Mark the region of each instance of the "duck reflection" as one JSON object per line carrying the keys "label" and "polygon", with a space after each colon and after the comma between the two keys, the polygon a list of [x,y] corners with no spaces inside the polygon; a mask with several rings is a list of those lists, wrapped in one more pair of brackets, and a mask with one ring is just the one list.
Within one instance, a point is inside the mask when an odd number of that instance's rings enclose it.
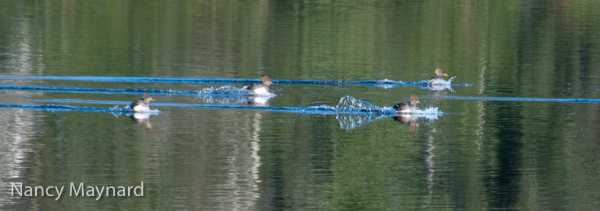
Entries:
{"label": "duck reflection", "polygon": [[413,133],[417,132],[419,127],[419,123],[416,123],[416,118],[410,114],[406,114],[402,113],[404,114],[398,114],[392,118],[394,119],[394,120],[403,124],[407,124],[411,125],[409,127],[410,132],[414,132]]}
{"label": "duck reflection", "polygon": [[129,115],[130,118],[134,123],[142,125],[146,131],[152,128],[152,125],[150,121],[150,116],[153,114],[147,113],[134,113],[131,115]]}
{"label": "duck reflection", "polygon": [[249,105],[265,107],[269,107],[269,98],[267,97],[249,96],[251,97],[248,97],[248,101],[247,101]]}
{"label": "duck reflection", "polygon": [[434,86],[429,86],[429,90],[433,93],[435,102],[436,101],[441,101],[443,100],[442,96],[447,94],[447,92],[443,90],[448,89],[451,91],[453,91],[450,86],[451,85],[432,85]]}

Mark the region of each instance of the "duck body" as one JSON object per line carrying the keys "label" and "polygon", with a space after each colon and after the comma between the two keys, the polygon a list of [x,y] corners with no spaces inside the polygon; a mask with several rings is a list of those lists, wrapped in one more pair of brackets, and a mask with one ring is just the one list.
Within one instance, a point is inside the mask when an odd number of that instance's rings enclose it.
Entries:
{"label": "duck body", "polygon": [[251,91],[251,94],[260,95],[268,94],[269,92],[269,87],[272,83],[270,78],[268,76],[264,76],[262,80],[264,82],[260,83],[257,83],[247,86],[246,89]]}
{"label": "duck body", "polygon": [[251,91],[253,94],[257,95],[261,95],[269,93],[269,87],[261,83],[255,83],[257,84],[250,85],[247,89]]}
{"label": "duck body", "polygon": [[130,104],[130,107],[133,111],[138,112],[150,111],[150,101],[155,101],[148,93],[144,93],[144,98],[134,101]]}
{"label": "duck body", "polygon": [[394,108],[397,112],[404,113],[411,113],[415,110],[416,106],[412,106],[408,103],[399,103],[395,105]]}
{"label": "duck body", "polygon": [[436,76],[430,78],[429,83],[430,84],[444,84],[445,82],[443,78],[445,76],[449,76],[440,68],[438,68],[435,70]]}
{"label": "duck body", "polygon": [[416,109],[416,105],[420,103],[417,96],[416,95],[412,95],[409,100],[409,101],[401,103],[396,104],[393,108],[397,111],[395,112],[406,113],[412,113]]}

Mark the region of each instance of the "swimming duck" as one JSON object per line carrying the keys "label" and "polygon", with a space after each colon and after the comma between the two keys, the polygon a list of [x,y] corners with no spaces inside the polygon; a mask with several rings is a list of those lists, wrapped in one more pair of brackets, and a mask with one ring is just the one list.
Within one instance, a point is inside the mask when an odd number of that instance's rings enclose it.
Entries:
{"label": "swimming duck", "polygon": [[416,108],[416,104],[418,104],[420,103],[417,96],[412,94],[408,102],[399,103],[394,106],[394,108],[397,112],[406,113],[412,113]]}
{"label": "swimming duck", "polygon": [[[446,85],[447,82],[442,78],[449,75],[445,74],[443,70],[439,68],[438,68],[435,70],[436,76],[430,78],[429,82],[428,80],[428,85],[429,85],[431,90],[433,86],[434,87],[440,85]],[[444,89],[443,87],[442,90]]]}
{"label": "swimming duck", "polygon": [[130,106],[130,108],[137,112],[144,111],[149,111],[150,109],[150,101],[155,101],[146,91],[143,98],[132,102]]}
{"label": "swimming duck", "polygon": [[436,74],[437,75],[431,78],[430,79],[430,80],[441,79],[442,79],[442,81],[444,76],[448,76],[448,75],[444,73],[444,72],[441,68],[437,68],[435,71]]}
{"label": "swimming duck", "polygon": [[247,86],[246,89],[252,91],[253,94],[260,95],[269,93],[269,87],[272,83],[271,78],[270,80],[269,76],[266,76],[262,78],[262,83],[257,83]]}

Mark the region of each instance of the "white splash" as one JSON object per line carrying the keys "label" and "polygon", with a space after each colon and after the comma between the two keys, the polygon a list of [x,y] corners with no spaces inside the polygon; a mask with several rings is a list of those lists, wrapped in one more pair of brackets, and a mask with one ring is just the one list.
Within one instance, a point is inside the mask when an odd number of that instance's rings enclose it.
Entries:
{"label": "white splash", "polygon": [[451,88],[452,80],[457,77],[455,76],[453,77],[452,77],[447,81],[446,81],[442,79],[429,79],[431,80],[427,81],[428,85],[428,89],[432,91],[442,91],[446,89],[448,89],[453,92],[453,89]]}
{"label": "white splash", "polygon": [[379,111],[383,110],[379,107],[366,102],[355,98],[349,95],[342,97],[336,107],[336,109],[343,110],[367,110]]}
{"label": "white splash", "polygon": [[157,109],[149,109],[145,110],[135,111],[129,106],[131,105],[127,105],[121,108],[120,109],[117,105],[115,106],[110,108],[113,113],[144,113],[153,115],[157,115],[162,112],[161,111]]}
{"label": "white splash", "polygon": [[437,120],[439,116],[443,116],[443,112],[439,111],[439,108],[437,107],[426,107],[428,108],[420,109],[418,108],[414,111],[413,111],[411,115],[416,118],[424,118],[428,120]]}
{"label": "white splash", "polygon": [[216,87],[218,88],[212,87],[207,87],[202,89],[199,93],[199,95],[256,95],[268,97],[274,97],[278,95],[269,92],[257,94],[247,89],[247,85],[241,88],[234,87],[230,85],[224,85],[226,86]]}

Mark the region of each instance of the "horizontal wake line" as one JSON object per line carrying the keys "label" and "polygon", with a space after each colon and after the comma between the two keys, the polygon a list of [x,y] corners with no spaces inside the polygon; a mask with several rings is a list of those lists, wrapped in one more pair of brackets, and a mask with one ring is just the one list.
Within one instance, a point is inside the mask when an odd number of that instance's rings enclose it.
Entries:
{"label": "horizontal wake line", "polygon": [[176,90],[154,89],[109,89],[87,88],[65,87],[56,87],[34,86],[18,86],[0,85],[0,90],[14,90],[33,91],[56,92],[64,92],[87,93],[91,93],[114,94],[138,94],[147,92],[151,94],[172,95],[197,95],[201,92],[195,91]]}
{"label": "horizontal wake line", "polygon": [[56,111],[73,111],[94,112],[119,113],[123,113],[123,112],[116,110],[112,108],[87,107],[78,107],[62,105],[29,105],[7,104],[0,104],[0,108],[12,108],[33,109],[39,110]]}
{"label": "horizontal wake line", "polygon": [[573,98],[569,99],[551,98],[534,98],[512,97],[488,97],[466,96],[441,96],[441,97],[446,99],[469,100],[476,100],[499,101],[511,101],[534,102],[553,102],[576,103],[600,103],[600,99],[581,99]]}
{"label": "horizontal wake line", "polygon": [[[272,107],[252,106],[232,105],[224,105],[202,104],[191,104],[169,103],[152,103],[150,107],[176,107],[199,108],[214,108],[237,109],[263,110],[298,113],[315,114],[382,114],[380,115],[389,114],[394,114],[393,110],[381,109],[377,110],[371,109],[354,109],[350,110],[344,109],[339,109],[332,107]],[[112,101],[90,100],[64,99],[56,99],[54,100],[29,100],[35,102],[62,103],[72,103],[95,104],[120,105],[128,105],[132,102],[122,101]],[[12,104],[0,104],[0,107],[8,107]],[[87,107],[75,107],[78,108],[87,109]],[[50,105],[54,107],[59,105]],[[23,107],[14,107],[18,109]],[[27,107],[31,105],[23,105]],[[104,108],[110,110],[112,108]],[[66,107],[72,107],[71,105]]]}
{"label": "horizontal wake line", "polygon": [[[63,87],[26,86],[16,86],[0,85],[0,90],[14,90],[33,91],[56,92],[92,93],[109,94],[140,94],[146,92],[151,94],[166,95],[197,95],[202,94],[212,96],[250,96],[252,95],[234,94],[210,94],[202,93],[199,91],[174,90],[156,89],[109,89],[87,88]],[[489,97],[467,96],[451,96],[445,95],[441,98],[460,100],[478,100],[501,101],[512,101],[535,102],[552,102],[575,103],[600,103],[600,99],[586,99],[568,98],[564,99],[556,98],[534,98],[512,97]]]}
{"label": "horizontal wake line", "polygon": [[[233,83],[250,84],[259,82],[263,82],[259,79],[238,79],[216,78],[169,78],[147,77],[121,77],[99,76],[29,76],[7,75],[0,75],[0,79],[21,80],[58,80],[81,81],[110,82],[127,82],[150,83]],[[303,84],[326,85],[355,85],[378,86],[427,86],[428,81],[412,82],[408,82],[389,80],[375,80],[357,81],[335,80],[296,80],[274,79],[271,81],[276,84]],[[470,86],[470,84],[462,83],[464,84],[453,84],[450,86]]]}

